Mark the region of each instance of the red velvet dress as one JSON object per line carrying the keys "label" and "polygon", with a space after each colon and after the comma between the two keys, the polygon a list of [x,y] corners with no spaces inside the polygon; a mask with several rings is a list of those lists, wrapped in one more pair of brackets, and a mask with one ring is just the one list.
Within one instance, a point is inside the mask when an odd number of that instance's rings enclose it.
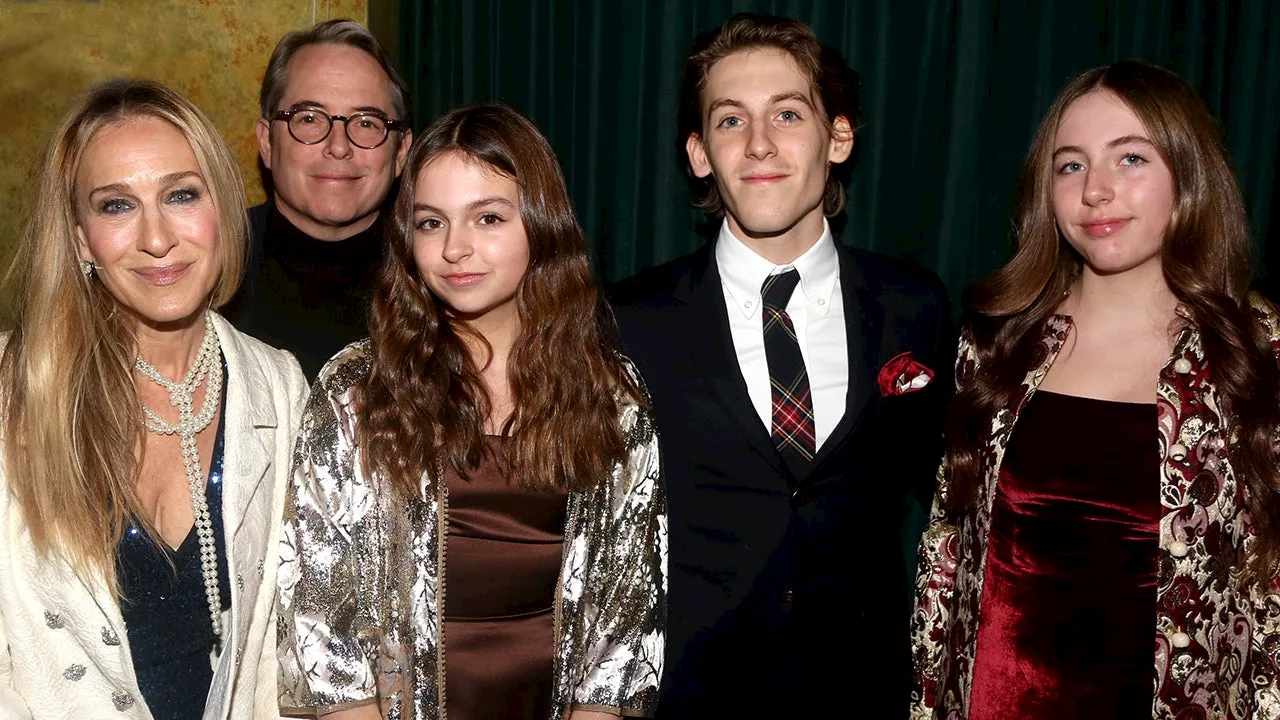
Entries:
{"label": "red velvet dress", "polygon": [[1023,410],[1006,451],[993,506],[969,715],[971,720],[1095,720],[1151,717],[1154,692],[1154,629],[1159,516],[1156,405],[1105,401],[1038,391]]}

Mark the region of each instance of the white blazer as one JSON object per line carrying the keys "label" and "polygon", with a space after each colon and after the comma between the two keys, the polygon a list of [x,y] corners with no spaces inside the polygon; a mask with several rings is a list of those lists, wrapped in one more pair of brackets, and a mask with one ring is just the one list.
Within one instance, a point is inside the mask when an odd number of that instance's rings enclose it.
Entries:
{"label": "white blazer", "polygon": [[[226,635],[205,707],[205,720],[278,718],[276,644],[274,605],[283,502],[295,435],[308,388],[296,358],[237,331],[225,319],[213,316],[228,370],[225,411],[223,516],[232,588],[231,610],[223,615]],[[100,576],[77,573],[63,556],[39,557],[10,492],[0,462],[0,719],[152,719],[136,681],[121,610]]]}

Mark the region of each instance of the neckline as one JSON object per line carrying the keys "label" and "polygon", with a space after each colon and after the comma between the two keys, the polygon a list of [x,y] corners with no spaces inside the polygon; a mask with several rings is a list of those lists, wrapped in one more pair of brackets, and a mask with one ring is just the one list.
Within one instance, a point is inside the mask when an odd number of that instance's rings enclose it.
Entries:
{"label": "neckline", "polygon": [[1120,400],[1116,400],[1064,393],[1050,390],[1040,389],[1036,389],[1036,395],[1043,395],[1052,396],[1074,402],[1100,404],[1135,408],[1148,409],[1156,407],[1157,402],[1140,402]]}

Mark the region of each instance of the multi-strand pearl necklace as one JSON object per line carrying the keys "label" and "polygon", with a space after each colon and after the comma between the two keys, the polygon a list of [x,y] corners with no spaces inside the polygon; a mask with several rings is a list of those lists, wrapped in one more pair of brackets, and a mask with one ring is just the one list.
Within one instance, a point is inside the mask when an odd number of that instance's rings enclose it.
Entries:
{"label": "multi-strand pearl necklace", "polygon": [[[138,356],[135,360],[135,369],[143,376],[168,390],[171,404],[180,412],[178,424],[170,424],[144,405],[145,426],[149,431],[162,435],[176,435],[180,438],[185,472],[189,488],[200,550],[201,566],[214,636],[221,637],[221,599],[218,578],[217,555],[196,436],[208,426],[219,408],[222,379],[220,344],[210,314],[205,315],[205,335],[195,359],[182,381],[175,383],[164,378],[156,368]],[[193,396],[206,377],[208,381],[203,404],[198,413],[193,413]]]}

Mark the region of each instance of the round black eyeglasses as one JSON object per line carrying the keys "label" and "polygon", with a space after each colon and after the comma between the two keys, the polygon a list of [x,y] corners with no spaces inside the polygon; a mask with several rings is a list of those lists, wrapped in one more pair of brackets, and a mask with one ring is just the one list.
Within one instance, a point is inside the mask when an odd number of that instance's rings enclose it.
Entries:
{"label": "round black eyeglasses", "polygon": [[403,131],[402,123],[373,112],[358,112],[348,116],[330,115],[316,109],[299,108],[283,110],[271,117],[272,121],[285,121],[291,136],[298,142],[309,145],[320,143],[328,137],[335,122],[341,121],[348,139],[353,145],[365,149],[373,149],[383,145],[391,131]]}

